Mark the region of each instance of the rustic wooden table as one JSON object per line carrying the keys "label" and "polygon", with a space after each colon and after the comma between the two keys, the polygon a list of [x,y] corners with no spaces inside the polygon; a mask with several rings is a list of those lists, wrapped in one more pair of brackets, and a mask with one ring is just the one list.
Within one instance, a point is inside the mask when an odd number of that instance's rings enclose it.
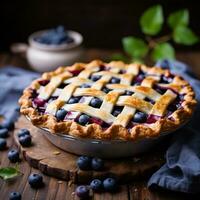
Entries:
{"label": "rustic wooden table", "polygon": [[[7,200],[8,196],[11,191],[19,191],[22,195],[22,200],[63,200],[78,199],[74,196],[72,194],[76,187],[76,185],[70,184],[64,181],[49,177],[44,175],[44,179],[45,185],[42,189],[37,190],[31,189],[27,181],[29,174],[33,172],[37,172],[37,170],[30,167],[26,161],[22,160],[20,163],[20,169],[23,173],[23,176],[11,181],[6,181],[0,180],[0,200]],[[105,193],[101,194],[96,194],[90,199],[101,200],[110,200],[108,199],[117,200],[167,200],[172,199],[176,200],[183,199],[199,199],[199,195],[191,195],[159,189],[149,190],[146,186],[147,180],[137,180],[129,185],[122,185],[120,191],[114,194]],[[29,69],[29,67],[25,59],[18,55],[14,55],[6,53],[0,53],[0,66],[13,65]],[[196,74],[200,77],[200,70],[199,66],[200,58],[200,52],[189,52],[185,53],[178,53],[177,58],[191,65]],[[92,49],[85,51],[85,57],[84,61],[88,61],[97,58],[104,59],[111,55],[112,51],[107,51]],[[12,166],[7,157],[7,150],[3,151],[0,151],[0,167]],[[15,146],[13,138],[11,133],[9,134],[11,135],[8,139],[8,147],[10,148]]]}

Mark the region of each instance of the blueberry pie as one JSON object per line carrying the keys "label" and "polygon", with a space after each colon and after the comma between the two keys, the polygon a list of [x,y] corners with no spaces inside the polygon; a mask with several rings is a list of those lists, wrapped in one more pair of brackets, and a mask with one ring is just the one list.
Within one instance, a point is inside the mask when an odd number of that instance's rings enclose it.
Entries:
{"label": "blueberry pie", "polygon": [[19,100],[21,107],[21,113],[28,116],[34,125],[41,127],[46,127],[54,133],[61,133],[81,137],[104,139],[114,139],[135,140],[140,138],[157,136],[162,132],[174,130],[186,122],[191,116],[194,110],[196,103],[194,92],[189,83],[179,76],[171,74],[169,70],[156,67],[148,67],[144,65],[136,64],[126,64],[120,61],[115,61],[107,63],[97,60],[89,63],[77,63],[68,67],[60,67],[55,71],[43,74],[42,77],[32,82],[30,86],[24,90],[23,96]]}

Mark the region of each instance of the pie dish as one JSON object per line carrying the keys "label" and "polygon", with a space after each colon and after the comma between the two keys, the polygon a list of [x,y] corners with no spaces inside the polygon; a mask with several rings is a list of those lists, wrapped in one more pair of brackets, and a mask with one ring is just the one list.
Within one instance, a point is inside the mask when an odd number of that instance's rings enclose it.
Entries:
{"label": "pie dish", "polygon": [[99,60],[95,60],[89,63],[76,63],[72,66],[60,67],[56,70],[52,72],[44,73],[42,77],[32,82],[30,86],[25,89],[22,96],[19,101],[21,113],[29,117],[33,124],[40,127],[47,128],[53,133],[59,133],[70,135],[77,137],[101,139],[109,139],[136,140],[142,138],[146,138],[159,136],[163,132],[175,130],[187,121],[191,116],[194,110],[196,103],[194,91],[187,81],[181,77],[173,74],[168,70],[157,67],[148,67],[144,65],[134,63],[130,64],[126,64],[120,61],[113,61],[109,63],[105,63]]}

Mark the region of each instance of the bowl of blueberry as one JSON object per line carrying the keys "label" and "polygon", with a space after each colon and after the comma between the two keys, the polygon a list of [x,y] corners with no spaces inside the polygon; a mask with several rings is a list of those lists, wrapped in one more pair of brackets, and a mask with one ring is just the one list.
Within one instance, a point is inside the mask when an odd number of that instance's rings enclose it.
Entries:
{"label": "bowl of blueberry", "polygon": [[29,42],[29,46],[27,46],[26,51],[26,56],[30,65],[31,65],[33,69],[40,72],[49,71],[53,70],[59,66],[65,65],[69,65],[75,62],[76,61],[81,59],[82,52],[82,48],[81,45],[83,41],[83,38],[81,34],[77,32],[69,30],[66,30],[63,26],[59,26],[53,29],[45,30],[44,30],[36,32],[30,35],[28,40]]}

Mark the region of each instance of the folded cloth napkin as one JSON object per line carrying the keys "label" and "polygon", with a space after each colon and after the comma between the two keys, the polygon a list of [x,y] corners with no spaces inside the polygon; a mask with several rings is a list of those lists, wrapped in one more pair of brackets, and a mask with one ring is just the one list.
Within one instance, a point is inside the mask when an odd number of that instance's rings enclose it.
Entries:
{"label": "folded cloth napkin", "polygon": [[162,60],[155,65],[165,68],[169,68],[174,74],[178,74],[185,78],[192,86],[195,91],[198,104],[195,112],[193,116],[191,121],[183,128],[176,132],[173,136],[171,144],[166,153],[166,163],[158,171],[153,174],[148,182],[148,187],[152,187],[157,186],[170,190],[183,192],[190,193],[196,193],[200,192],[200,130],[200,125],[198,124],[200,121],[200,82],[193,73],[188,66],[180,62],[176,61]]}
{"label": "folded cloth napkin", "polygon": [[32,80],[39,76],[39,74],[37,73],[25,70],[11,66],[6,66],[2,68],[0,68],[0,116],[4,116],[5,120],[9,121],[10,122],[14,122],[17,118],[19,112],[17,111],[19,110],[18,101],[19,98],[22,94],[23,89],[29,85]]}

